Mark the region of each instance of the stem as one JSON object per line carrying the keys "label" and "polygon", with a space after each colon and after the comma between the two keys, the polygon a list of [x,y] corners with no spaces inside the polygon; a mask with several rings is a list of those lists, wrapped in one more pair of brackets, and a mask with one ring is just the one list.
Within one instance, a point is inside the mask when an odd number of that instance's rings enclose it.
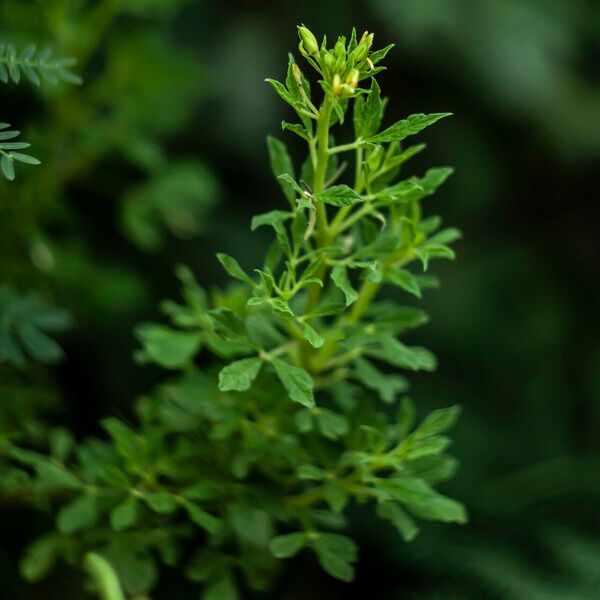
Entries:
{"label": "stem", "polygon": [[[332,223],[333,237],[337,236],[340,233],[347,228],[347,225],[341,226],[346,216],[352,209],[352,204],[341,208],[336,215]],[[362,165],[364,149],[360,144],[356,149],[355,179],[355,183],[354,187],[357,192],[360,193],[362,186]]]}
{"label": "stem", "polygon": [[[317,120],[316,137],[317,142],[313,184],[313,193],[323,192],[329,157],[329,129],[333,103],[327,95],[324,100]],[[331,240],[331,233],[329,228],[325,206],[323,202],[316,202],[317,247],[327,246]],[[317,286],[310,286],[305,312],[310,312],[317,306],[321,292],[321,288]],[[321,278],[325,275],[326,266],[324,265],[315,276]]]}
{"label": "stem", "polygon": [[121,589],[118,578],[111,564],[104,558],[98,554],[93,552],[88,552],[84,558],[84,566],[93,579],[97,587],[97,592],[102,600],[125,600],[125,597]]}

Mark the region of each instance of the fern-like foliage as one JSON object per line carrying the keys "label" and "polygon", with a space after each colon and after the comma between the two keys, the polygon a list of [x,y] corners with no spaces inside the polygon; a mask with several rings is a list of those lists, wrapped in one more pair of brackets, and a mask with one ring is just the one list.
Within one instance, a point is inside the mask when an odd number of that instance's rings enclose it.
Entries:
{"label": "fern-like foliage", "polygon": [[42,78],[54,85],[61,81],[77,85],[82,84],[82,79],[68,69],[77,63],[76,59],[69,57],[55,58],[52,54],[52,50],[48,48],[38,51],[37,47],[33,44],[27,46],[19,53],[13,43],[0,42],[0,80],[5,83],[11,81],[18,85],[24,76],[33,85],[40,86]]}
{"label": "fern-like foliage", "polygon": [[22,367],[26,362],[24,351],[34,359],[43,363],[52,364],[58,362],[63,356],[63,352],[59,345],[44,332],[59,332],[68,328],[71,322],[71,316],[67,311],[48,306],[37,294],[20,295],[3,285],[0,289],[0,363],[7,362],[15,366]]}
{"label": "fern-like foliage", "polygon": [[[54,58],[50,47],[40,51],[32,44],[26,47],[19,53],[13,43],[0,42],[0,80],[4,83],[12,82],[18,85],[24,78],[37,87],[43,79],[55,85],[61,81],[77,85],[82,83],[81,78],[68,69],[78,62],[73,58]],[[0,123],[0,167],[4,176],[12,182],[15,178],[15,161],[35,165],[42,164],[39,160],[32,156],[14,151],[28,148],[30,144],[23,142],[8,141],[18,137],[20,131],[3,131],[11,125],[4,123]]]}
{"label": "fern-like foliage", "polygon": [[15,161],[35,165],[41,164],[37,158],[17,151],[30,147],[29,143],[17,141],[8,141],[13,140],[19,136],[21,132],[16,130],[7,130],[11,124],[4,123],[0,123],[0,167],[5,177],[12,181],[15,177],[15,170],[14,165]]}

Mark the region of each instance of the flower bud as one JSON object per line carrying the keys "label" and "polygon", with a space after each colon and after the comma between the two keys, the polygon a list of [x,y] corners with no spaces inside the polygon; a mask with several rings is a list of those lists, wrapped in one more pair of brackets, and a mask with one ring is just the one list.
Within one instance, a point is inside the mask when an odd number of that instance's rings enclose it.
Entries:
{"label": "flower bud", "polygon": [[340,75],[336,73],[333,78],[332,83],[332,91],[334,95],[339,95],[342,91],[342,87]]}
{"label": "flower bud", "polygon": [[340,36],[337,41],[334,48],[334,52],[335,56],[338,60],[345,59],[346,51],[345,42],[345,38],[342,36]]}
{"label": "flower bud", "polygon": [[366,39],[367,44],[367,48],[370,49],[372,47],[374,40],[374,33],[372,33],[368,35]]}
{"label": "flower bud", "polygon": [[292,63],[292,69],[294,77],[299,87],[302,88],[303,85],[302,80],[302,73],[299,67],[296,63]]}
{"label": "flower bud", "polygon": [[368,52],[368,48],[366,44],[361,42],[352,53],[352,57],[355,64],[360,64],[367,56]]}
{"label": "flower bud", "polygon": [[346,83],[352,88],[355,89],[358,85],[359,81],[359,77],[360,75],[358,69],[352,69],[346,79]]}
{"label": "flower bud", "polygon": [[334,63],[334,59],[332,55],[328,52],[324,54],[322,61],[323,66],[329,69],[331,69]]}
{"label": "flower bud", "polygon": [[308,54],[316,54],[319,50],[319,46],[316,38],[310,30],[303,25],[298,27],[298,32],[303,46],[305,50]]}

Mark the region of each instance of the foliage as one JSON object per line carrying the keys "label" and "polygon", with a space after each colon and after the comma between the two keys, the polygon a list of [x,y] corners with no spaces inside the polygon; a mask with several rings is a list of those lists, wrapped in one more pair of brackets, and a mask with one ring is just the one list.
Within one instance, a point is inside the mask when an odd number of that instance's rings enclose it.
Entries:
{"label": "foliage", "polygon": [[[55,84],[61,81],[77,84],[81,84],[81,79],[67,68],[76,64],[76,60],[71,58],[53,59],[51,49],[47,48],[38,53],[35,45],[29,45],[20,54],[12,43],[0,42],[0,81],[7,83],[11,81],[16,84],[20,83],[22,75],[33,85],[39,86],[42,78],[51,83]],[[30,144],[23,142],[8,141],[19,137],[20,131],[5,131],[11,126],[6,123],[0,123],[0,167],[4,176],[11,181],[15,179],[15,161],[27,164],[38,165],[41,161],[29,155],[14,151],[28,148]]]}
{"label": "foliage", "polygon": [[[105,597],[120,598],[115,572],[126,594],[144,594],[156,586],[159,561],[170,566],[182,564],[187,578],[204,585],[204,598],[236,598],[240,575],[251,589],[267,588],[282,561],[308,548],[328,574],[347,582],[353,580],[358,547],[342,532],[347,526],[346,511],[351,504],[373,504],[379,517],[391,522],[405,541],[412,541],[420,531],[416,519],[463,524],[467,518],[464,507],[435,488],[454,475],[458,463],[446,453],[451,441],[445,434],[458,418],[458,406],[434,410],[416,425],[414,403],[404,395],[409,383],[393,369],[432,371],[437,362],[426,348],[404,344],[399,338],[428,320],[420,309],[376,299],[386,284],[419,298],[432,279],[414,272],[416,264],[427,270],[432,259],[455,257],[449,245],[460,236],[454,228],[440,229],[440,217],[422,217],[422,204],[453,172],[447,167],[430,169],[421,177],[401,175],[405,161],[424,148],[400,143],[449,114],[414,115],[382,129],[385,103],[375,78],[390,47],[372,52],[373,34],[338,38],[332,49],[302,25],[300,51],[320,76],[322,99],[317,108],[308,79],[290,55],[285,82],[266,80],[293,109],[301,122],[283,126],[307,141],[309,158],[298,172],[281,140],[268,139],[272,167],[289,205],[253,218],[252,228],[271,227],[276,237],[261,267],[249,274],[234,257],[219,253],[218,260],[235,282],[224,290],[206,294],[186,267],[178,268],[184,303],[163,303],[171,324],[144,323],[136,331],[142,346],[137,361],[157,364],[177,374],[137,403],[137,425],[110,416],[101,423],[110,439],[79,442],[63,428],[52,431],[49,454],[24,448],[6,437],[3,494],[30,498],[37,504],[57,503],[56,531],[35,541],[22,561],[22,573],[32,581],[44,577],[59,557],[77,566],[84,564]],[[337,145],[330,129],[351,119],[354,141]],[[354,153],[353,185],[339,182],[345,168],[336,159],[345,153]],[[197,359],[201,352],[207,368],[200,370]]]}

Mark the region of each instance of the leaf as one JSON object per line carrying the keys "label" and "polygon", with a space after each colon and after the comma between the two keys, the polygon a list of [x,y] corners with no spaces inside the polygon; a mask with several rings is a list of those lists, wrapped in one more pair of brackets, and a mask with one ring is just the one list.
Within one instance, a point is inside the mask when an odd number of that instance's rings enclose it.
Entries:
{"label": "leaf", "polygon": [[356,137],[367,138],[371,135],[375,134],[380,127],[383,114],[384,104],[381,98],[380,88],[375,78],[372,78],[369,93],[365,101],[360,96],[355,100],[354,119],[354,126]]}
{"label": "leaf", "polygon": [[278,377],[292,400],[310,408],[315,405],[313,391],[314,383],[308,372],[301,368],[292,365],[278,358],[274,358],[272,362]]}
{"label": "leaf", "polygon": [[40,492],[60,488],[71,490],[79,490],[82,486],[81,480],[63,467],[48,460],[44,460],[36,465],[36,470],[39,476],[39,481],[37,481],[36,489]]}
{"label": "leaf", "polygon": [[377,506],[377,513],[379,517],[391,521],[398,530],[405,542],[410,542],[414,540],[420,532],[419,528],[414,521],[398,504],[391,502],[385,502]]}
{"label": "leaf", "polygon": [[146,492],[142,497],[145,503],[155,512],[162,514],[169,514],[175,511],[177,507],[175,499],[171,493],[166,491],[158,491],[154,492]]}
{"label": "leaf", "polygon": [[307,323],[302,321],[301,326],[304,338],[309,342],[311,346],[315,348],[319,348],[323,346],[324,342],[324,338],[316,332],[314,328]]}
{"label": "leaf", "polygon": [[69,535],[93,526],[98,518],[98,512],[96,502],[96,497],[90,494],[80,496],[62,507],[57,515],[56,523],[60,532]]}
{"label": "leaf", "polygon": [[222,391],[243,391],[249,389],[252,383],[258,374],[262,366],[262,362],[260,358],[245,358],[232,363],[222,369],[219,375],[219,389]]}
{"label": "leaf", "polygon": [[323,436],[334,441],[348,432],[348,419],[344,416],[329,410],[320,408],[315,414],[315,416],[319,429]]}
{"label": "leaf", "polygon": [[309,137],[308,132],[305,127],[299,124],[295,124],[287,123],[286,121],[282,121],[281,125],[283,130],[287,130],[291,131],[306,141],[309,141]]}
{"label": "leaf", "polygon": [[19,329],[19,334],[22,342],[27,351],[34,359],[47,364],[56,364],[65,356],[60,346],[53,340],[31,324],[26,324]]}
{"label": "leaf", "polygon": [[278,244],[282,251],[288,255],[291,255],[291,248],[284,224],[285,221],[293,217],[293,213],[276,210],[264,214],[253,217],[251,224],[251,230],[253,231],[262,226],[271,226],[275,230]]}
{"label": "leaf", "polygon": [[396,394],[408,390],[408,383],[405,378],[398,375],[385,375],[375,368],[372,363],[363,358],[358,357],[354,362],[355,369],[353,373],[356,378],[367,387],[377,391],[384,402],[391,403],[395,400]]}
{"label": "leaf", "polygon": [[417,297],[417,298],[421,298],[421,291],[418,283],[413,274],[404,269],[398,268],[391,268],[386,273],[386,279],[395,285]]}
{"label": "leaf", "polygon": [[462,410],[458,404],[447,408],[434,410],[424,419],[415,432],[415,437],[422,438],[438,434],[446,431],[453,427],[460,415]]}
{"label": "leaf", "polygon": [[60,537],[52,534],[40,538],[28,546],[24,556],[20,562],[19,569],[23,578],[32,583],[39,581],[48,575],[53,568],[63,543]]}
{"label": "leaf", "polygon": [[292,96],[287,90],[284,85],[277,81],[268,77],[265,82],[269,83],[280,97],[287,103],[294,107],[296,103]]}
{"label": "leaf", "polygon": [[3,154],[0,162],[0,166],[2,171],[6,178],[12,181],[15,179],[14,162],[12,158],[7,154]]}
{"label": "leaf", "polygon": [[232,576],[228,573],[215,583],[209,586],[204,592],[202,596],[202,600],[238,600],[239,596]]}
{"label": "leaf", "polygon": [[196,504],[185,501],[184,506],[189,517],[194,523],[209,532],[209,533],[216,534],[222,529],[222,524],[221,520],[205,511]]}
{"label": "leaf", "polygon": [[377,143],[401,141],[410,136],[418,133],[441,119],[452,115],[452,113],[435,113],[431,114],[414,114],[398,122],[376,135],[370,137],[365,140],[370,143]]}
{"label": "leaf", "polygon": [[317,538],[312,544],[314,550],[321,565],[326,572],[332,576],[346,582],[351,582],[354,578],[354,569],[350,563],[355,561],[357,557],[357,550],[356,546],[352,540],[342,535],[329,533],[320,533]]}
{"label": "leaf", "polygon": [[64,462],[71,452],[74,444],[74,438],[72,433],[66,429],[61,427],[59,428],[55,428],[50,431],[49,442],[51,456],[56,460],[60,462]]}
{"label": "leaf", "polygon": [[407,397],[404,397],[401,402],[397,418],[397,424],[399,437],[402,439],[407,436],[414,424],[416,413],[414,405],[411,399]]}
{"label": "leaf", "polygon": [[463,504],[453,499],[447,497],[437,493],[434,498],[423,504],[415,505],[411,505],[410,510],[417,516],[424,519],[449,523],[464,524],[468,522],[468,514]]}
{"label": "leaf", "polygon": [[434,355],[423,347],[409,347],[392,337],[383,335],[377,339],[381,347],[376,349],[366,348],[365,353],[373,357],[378,358],[396,366],[410,369],[416,371],[422,369],[428,371],[434,370],[437,364]]}
{"label": "leaf", "polygon": [[138,506],[136,498],[132,497],[129,497],[117,506],[111,511],[110,520],[112,528],[117,531],[121,531],[136,524],[138,513]]}
{"label": "leaf", "polygon": [[385,58],[388,53],[396,44],[390,44],[382,49],[375,51],[368,56],[373,64],[376,64]]}
{"label": "leaf", "polygon": [[252,287],[254,287],[255,283],[246,273],[241,267],[236,259],[224,253],[218,253],[217,258],[229,275],[248,284]]}
{"label": "leaf", "polygon": [[344,293],[346,300],[346,306],[350,305],[358,298],[358,294],[351,284],[348,277],[346,267],[342,265],[335,265],[331,273],[331,278],[337,287]]}
{"label": "leaf", "polygon": [[135,331],[136,336],[143,345],[143,358],[149,360],[169,369],[176,369],[188,364],[199,350],[202,339],[200,333],[177,331],[165,326],[151,323],[147,323],[138,326]]}
{"label": "leaf", "polygon": [[335,185],[328,188],[322,192],[313,195],[315,198],[330,205],[338,207],[347,206],[360,202],[364,202],[363,198],[354,190],[348,186],[343,184],[341,185]]}
{"label": "leaf", "polygon": [[267,143],[271,166],[273,174],[277,179],[286,197],[290,202],[294,201],[296,195],[290,183],[279,178],[280,175],[287,174],[293,178],[294,174],[293,164],[284,143],[276,138],[271,136],[267,136]]}
{"label": "leaf", "polygon": [[289,558],[294,556],[305,546],[307,539],[305,532],[298,532],[277,536],[270,542],[269,549],[273,556],[280,559]]}
{"label": "leaf", "polygon": [[296,469],[296,474],[299,479],[320,481],[326,477],[326,472],[322,469],[318,467],[311,465],[302,465]]}
{"label": "leaf", "polygon": [[342,483],[336,480],[326,482],[323,492],[323,497],[333,512],[339,513],[343,511],[349,501],[348,494]]}

